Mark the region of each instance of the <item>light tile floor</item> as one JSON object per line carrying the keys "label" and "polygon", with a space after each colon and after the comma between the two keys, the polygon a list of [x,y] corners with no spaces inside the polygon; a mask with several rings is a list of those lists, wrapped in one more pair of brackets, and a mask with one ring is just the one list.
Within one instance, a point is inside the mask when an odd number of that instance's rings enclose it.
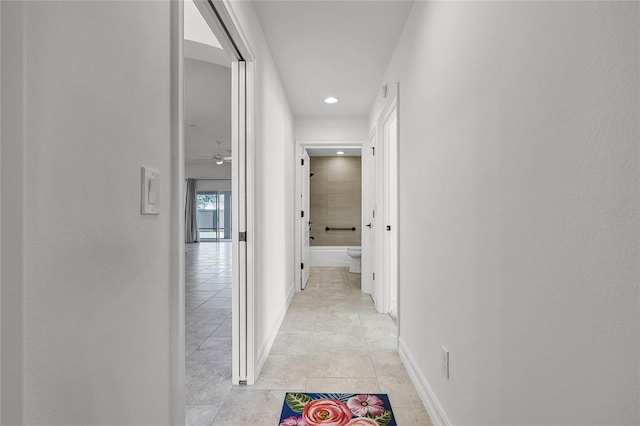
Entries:
{"label": "light tile floor", "polygon": [[348,392],[388,393],[399,426],[432,425],[430,420],[399,358],[396,348],[396,327],[390,316],[376,313],[370,297],[360,292],[360,275],[348,273],[346,268],[313,268],[306,289],[295,295],[258,380],[253,387],[231,386],[230,294],[231,272],[231,245],[227,243],[202,243],[187,245],[186,254],[187,344],[186,349],[186,425],[277,426],[285,391],[301,391],[331,393]]}

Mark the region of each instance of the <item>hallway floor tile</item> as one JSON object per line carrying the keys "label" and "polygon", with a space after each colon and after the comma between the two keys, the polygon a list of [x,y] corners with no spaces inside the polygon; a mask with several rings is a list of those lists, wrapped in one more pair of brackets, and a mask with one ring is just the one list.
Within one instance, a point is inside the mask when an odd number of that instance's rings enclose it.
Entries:
{"label": "hallway floor tile", "polygon": [[295,295],[258,380],[253,387],[231,386],[231,348],[230,329],[231,307],[231,243],[201,243],[187,245],[185,256],[187,313],[186,324],[187,347],[186,356],[186,425],[191,426],[277,426],[285,392],[292,391],[345,393],[363,392],[388,394],[399,426],[430,426],[431,422],[398,356],[395,323],[390,316],[376,313],[372,300],[360,291],[360,275],[348,273],[346,268],[313,268],[306,289]]}

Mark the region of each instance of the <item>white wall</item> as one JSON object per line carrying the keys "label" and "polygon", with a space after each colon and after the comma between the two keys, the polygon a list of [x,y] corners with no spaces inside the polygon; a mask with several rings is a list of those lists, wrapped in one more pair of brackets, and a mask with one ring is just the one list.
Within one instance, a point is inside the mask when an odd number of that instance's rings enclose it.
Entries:
{"label": "white wall", "polygon": [[[617,2],[416,2],[383,83],[400,82],[400,341],[453,424],[640,424],[639,401],[639,197],[638,186],[639,94],[638,4]],[[445,380],[440,372],[440,344],[451,351],[451,380]],[[372,109],[372,124],[381,108],[381,102]]]}
{"label": "white wall", "polygon": [[23,369],[22,364],[23,349],[22,345],[23,331],[22,317],[23,295],[22,281],[23,271],[23,213],[24,187],[22,178],[24,170],[23,159],[24,153],[23,134],[24,114],[23,83],[24,67],[22,26],[24,10],[20,2],[0,2],[1,19],[1,105],[1,166],[0,189],[2,209],[0,225],[1,242],[0,251],[2,267],[0,271],[1,289],[0,297],[1,305],[1,352],[0,389],[2,410],[0,424],[21,424],[22,418]]}
{"label": "white wall", "polygon": [[[177,177],[171,175],[170,80],[170,25],[169,2],[24,2],[27,22],[18,22],[17,34],[24,28],[26,55],[26,111],[24,157],[24,249],[23,310],[24,424],[170,424],[172,391],[170,351],[178,344],[170,338],[172,326],[170,310],[175,261],[170,242],[170,182]],[[140,216],[140,165],[156,167],[161,173],[160,216]],[[20,161],[20,139],[14,139],[10,145],[19,151],[12,161]],[[13,177],[16,186],[22,183],[18,166]],[[3,162],[6,142],[3,135]],[[5,179],[3,163],[3,198]]]}
{"label": "white wall", "polygon": [[206,162],[190,163],[185,163],[185,178],[204,179],[208,178],[211,179],[231,179],[231,163],[224,163],[221,165],[217,165],[212,160],[211,162],[205,161]]}
{"label": "white wall", "polygon": [[207,180],[198,180],[196,183],[196,191],[232,191],[232,185],[231,180],[229,180],[205,179]]}
{"label": "white wall", "polygon": [[328,116],[324,117],[306,116],[295,116],[294,133],[296,141],[362,141],[367,140],[369,133],[367,121],[367,117],[353,116],[340,117]]}
{"label": "white wall", "polygon": [[191,178],[199,180],[197,183],[197,190],[231,190],[231,163],[224,163],[221,165],[216,165],[215,162],[200,162],[196,163],[185,163],[185,178]]}
{"label": "white wall", "polygon": [[255,123],[254,133],[255,141],[255,193],[256,235],[247,237],[254,238],[256,266],[256,337],[256,359],[259,364],[264,361],[286,308],[288,300],[294,289],[294,183],[294,162],[293,117],[282,85],[251,2],[231,2],[232,9],[255,56],[255,101],[254,107]]}

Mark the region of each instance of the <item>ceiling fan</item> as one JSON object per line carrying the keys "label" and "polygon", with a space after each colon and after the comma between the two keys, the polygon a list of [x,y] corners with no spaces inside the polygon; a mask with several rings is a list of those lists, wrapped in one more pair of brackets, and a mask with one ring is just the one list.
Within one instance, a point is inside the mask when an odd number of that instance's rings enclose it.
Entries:
{"label": "ceiling fan", "polygon": [[210,156],[201,156],[195,161],[209,161],[214,160],[217,165],[221,165],[226,162],[231,162],[233,157],[224,155],[220,152],[224,150],[227,154],[231,154],[232,151],[229,149],[221,150],[222,141],[216,141],[218,147],[217,151],[214,155]]}

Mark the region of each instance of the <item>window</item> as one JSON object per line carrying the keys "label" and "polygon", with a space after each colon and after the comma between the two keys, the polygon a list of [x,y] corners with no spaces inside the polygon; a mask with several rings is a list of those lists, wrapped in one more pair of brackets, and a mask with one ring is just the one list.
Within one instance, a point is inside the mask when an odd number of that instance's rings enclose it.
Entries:
{"label": "window", "polygon": [[197,218],[201,241],[231,241],[231,191],[210,191],[206,192],[197,192]]}

